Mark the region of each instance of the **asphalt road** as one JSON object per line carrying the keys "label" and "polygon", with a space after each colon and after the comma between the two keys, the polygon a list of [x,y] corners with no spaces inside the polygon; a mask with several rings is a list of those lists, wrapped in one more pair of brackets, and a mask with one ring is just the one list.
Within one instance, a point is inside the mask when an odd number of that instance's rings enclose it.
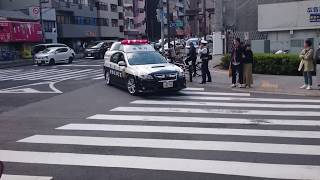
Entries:
{"label": "asphalt road", "polygon": [[46,180],[52,178],[56,180],[139,180],[143,179],[154,180],[208,180],[217,179],[221,180],[274,179],[307,179],[318,180],[320,176],[320,99],[305,97],[277,95],[237,93],[225,88],[209,88],[195,84],[189,84],[189,89],[177,94],[170,93],[152,94],[146,96],[135,97],[116,87],[106,87],[101,76],[101,60],[93,61],[81,61],[70,66],[38,67],[22,67],[0,71],[0,99],[1,103],[0,126],[0,160],[5,162],[5,179],[29,178],[31,180]]}

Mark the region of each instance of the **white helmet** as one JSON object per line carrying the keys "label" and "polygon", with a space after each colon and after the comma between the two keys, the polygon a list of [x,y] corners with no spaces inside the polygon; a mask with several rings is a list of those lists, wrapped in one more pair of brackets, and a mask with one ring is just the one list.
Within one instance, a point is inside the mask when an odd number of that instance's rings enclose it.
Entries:
{"label": "white helmet", "polygon": [[201,44],[208,44],[208,42],[204,40],[201,40]]}

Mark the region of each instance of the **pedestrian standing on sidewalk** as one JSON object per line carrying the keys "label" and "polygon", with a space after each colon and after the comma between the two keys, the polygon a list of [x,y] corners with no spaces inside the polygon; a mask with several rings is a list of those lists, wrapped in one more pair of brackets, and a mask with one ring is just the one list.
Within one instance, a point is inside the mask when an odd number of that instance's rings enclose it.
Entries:
{"label": "pedestrian standing on sidewalk", "polygon": [[319,42],[319,47],[316,52],[315,58],[316,64],[316,79],[319,90],[320,88],[320,44]]}
{"label": "pedestrian standing on sidewalk", "polygon": [[[201,68],[202,74],[202,82],[199,84],[206,84],[206,82],[212,82],[211,76],[208,65],[209,61],[209,51],[207,47],[206,46],[208,42],[204,40],[201,40],[201,44],[198,53],[202,62]],[[208,81],[206,80],[208,77]]]}
{"label": "pedestrian standing on sidewalk", "polygon": [[232,73],[232,83],[231,87],[233,88],[236,87],[237,77],[237,72],[238,74],[238,82],[240,83],[239,87],[242,88],[244,88],[245,87],[243,83],[243,57],[244,55],[242,46],[241,48],[241,43],[240,38],[236,38],[233,43],[233,47],[231,55],[230,65]]}
{"label": "pedestrian standing on sidewalk", "polygon": [[312,73],[314,70],[314,59],[313,61],[314,55],[314,51],[312,48],[312,43],[310,39],[306,40],[304,44],[304,48],[300,54],[299,58],[300,58],[301,61],[298,69],[299,71],[303,71],[304,81],[305,82],[303,86],[299,87],[302,89],[312,90]]}
{"label": "pedestrian standing on sidewalk", "polygon": [[245,58],[244,59],[244,74],[243,81],[246,87],[251,88],[251,86],[253,83],[252,71],[253,59],[253,53],[251,49],[251,45],[250,44],[246,44],[248,45],[245,45],[244,54]]}

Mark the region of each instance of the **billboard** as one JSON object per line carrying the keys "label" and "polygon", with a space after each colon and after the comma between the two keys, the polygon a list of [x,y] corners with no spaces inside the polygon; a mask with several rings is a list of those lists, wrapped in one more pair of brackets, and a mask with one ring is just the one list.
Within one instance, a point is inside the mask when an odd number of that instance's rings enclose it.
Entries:
{"label": "billboard", "polygon": [[0,42],[40,42],[42,39],[42,35],[41,26],[39,22],[28,22],[8,21],[0,21]]}
{"label": "billboard", "polygon": [[320,0],[310,0],[308,1],[303,1],[283,3],[267,4],[259,5],[258,10],[258,31],[276,31],[287,30],[316,29],[320,28]]}

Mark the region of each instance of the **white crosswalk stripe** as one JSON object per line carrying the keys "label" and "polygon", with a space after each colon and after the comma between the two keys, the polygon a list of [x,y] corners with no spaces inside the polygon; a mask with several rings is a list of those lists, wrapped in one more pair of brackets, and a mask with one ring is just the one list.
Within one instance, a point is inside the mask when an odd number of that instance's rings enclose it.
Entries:
{"label": "white crosswalk stripe", "polygon": [[270,104],[262,103],[264,104],[254,103],[232,103],[216,102],[190,101],[186,102],[182,101],[171,101],[151,100],[137,100],[130,103],[134,104],[138,104],[153,105],[171,105],[190,106],[204,106],[208,107],[212,106],[219,107],[243,107],[262,108],[275,108],[288,109],[292,108],[301,109],[320,109],[320,105],[315,105],[295,104]]}
{"label": "white crosswalk stripe", "polygon": [[[320,138],[320,111],[320,100],[304,98],[298,99],[267,98],[251,97],[246,93],[207,92],[202,88],[187,88],[179,96],[148,98],[148,100],[136,100],[131,102],[129,106],[122,106],[111,109],[107,114],[98,114],[87,117],[85,122],[65,124],[53,130],[59,134],[38,134],[16,141],[20,144],[36,145],[33,151],[28,150],[0,149],[0,159],[6,162],[18,163],[78,166],[125,168],[144,170],[153,170],[170,171],[227,175],[232,175],[234,180],[239,176],[255,178],[298,179],[319,180],[320,174],[320,163],[304,161],[303,163],[286,162],[285,158],[278,160],[279,156],[290,156],[290,160],[298,159],[305,156],[311,156],[318,160],[320,156],[320,143],[316,143]],[[67,152],[50,150],[50,152],[35,148],[45,144],[52,146],[67,147],[74,149],[78,146],[85,147],[90,146],[106,148],[110,147],[133,148],[146,148],[138,155],[132,155],[113,153],[107,155],[88,152]],[[158,157],[156,152],[161,152],[164,150],[178,152],[188,151],[192,154],[212,153],[213,155],[217,152],[229,154],[218,159],[214,156],[207,159],[191,157],[182,153],[178,157],[166,156],[162,155]],[[249,154],[253,154],[257,157],[264,156],[271,157],[268,162],[258,161],[248,158]],[[86,72],[82,75],[76,74],[68,77],[81,79],[86,73],[97,79],[103,77],[91,72]],[[237,159],[231,154],[242,153],[241,160]],[[152,152],[152,156],[144,153]],[[97,132],[101,136],[94,136]],[[209,140],[204,137],[214,138]]]}
{"label": "white crosswalk stripe", "polygon": [[81,166],[104,167],[130,168],[137,169],[162,170],[174,171],[210,173],[258,177],[267,178],[298,179],[302,179],[317,180],[320,176],[320,166],[302,165],[271,164],[228,161],[204,160],[187,159],[167,158],[144,157],[138,156],[101,155],[87,154],[63,153],[38,152],[22,151],[16,151],[0,150],[0,158],[8,162],[19,162],[26,163],[45,164],[68,165]]}
{"label": "white crosswalk stripe", "polygon": [[98,120],[110,121],[114,120],[119,121],[144,121],[149,122],[147,121],[154,122],[178,122],[183,123],[181,122],[190,123],[205,123],[228,124],[248,124],[271,125],[277,125],[298,126],[320,126],[320,120],[309,120],[303,119],[305,120],[282,119],[274,119],[252,118],[212,118],[204,117],[172,116],[154,116],[138,115],[140,116],[134,115],[118,115],[102,114],[98,114],[93,116],[88,117],[87,119]]}
{"label": "white crosswalk stripe", "polygon": [[198,114],[196,113],[203,114],[224,114],[245,115],[254,115],[275,116],[299,116],[303,117],[307,116],[316,117],[320,117],[320,112],[316,111],[280,111],[274,110],[276,111],[256,110],[245,110],[223,109],[209,109],[187,108],[178,108],[156,107],[119,107],[117,108],[111,110],[111,111],[132,112],[146,112],[167,113],[187,113]]}
{"label": "white crosswalk stripe", "polygon": [[4,174],[1,178],[1,180],[50,180],[54,179],[52,177],[36,176],[32,176],[16,175],[12,175]]}
{"label": "white crosswalk stripe", "polygon": [[171,149],[203,150],[235,151],[254,152],[266,153],[293,154],[320,155],[320,146],[308,145],[277,144],[261,143],[230,142],[210,141],[177,140],[150,139],[130,138],[122,138],[100,137],[71,136],[42,135],[37,135],[27,138],[23,139],[17,142],[32,143],[57,144],[79,145],[96,146],[110,146],[133,147],[158,148]]}
{"label": "white crosswalk stripe", "polygon": [[53,68],[49,69],[42,69],[20,70],[16,70],[0,71],[0,81],[10,81],[27,80],[31,81],[40,80],[54,81],[73,80],[82,80],[86,79],[97,80],[101,80],[103,75],[103,74],[99,68],[99,70],[95,69],[62,69]]}

